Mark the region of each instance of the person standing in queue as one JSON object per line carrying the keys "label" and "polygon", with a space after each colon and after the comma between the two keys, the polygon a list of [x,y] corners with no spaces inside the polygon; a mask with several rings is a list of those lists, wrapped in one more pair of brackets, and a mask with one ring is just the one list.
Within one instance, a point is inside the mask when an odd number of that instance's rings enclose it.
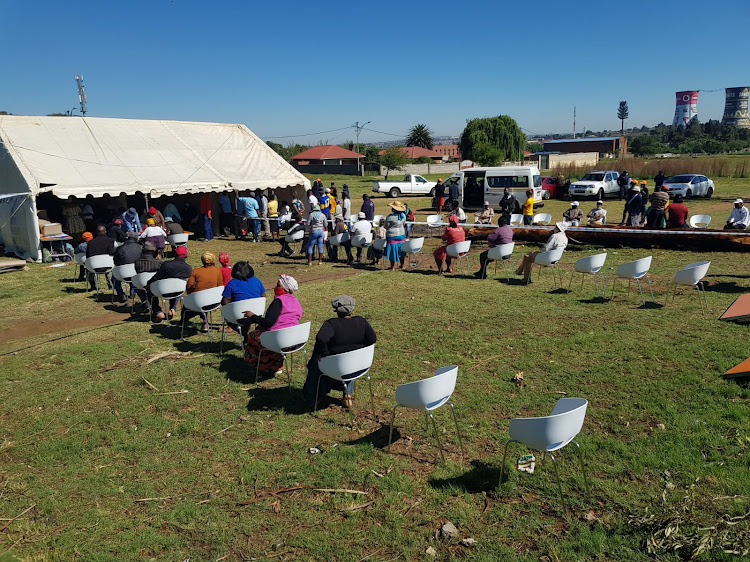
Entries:
{"label": "person standing in queue", "polygon": [[445,187],[442,182],[442,178],[438,178],[437,182],[434,189],[435,198],[435,207],[437,214],[441,213],[442,208],[445,201]]}

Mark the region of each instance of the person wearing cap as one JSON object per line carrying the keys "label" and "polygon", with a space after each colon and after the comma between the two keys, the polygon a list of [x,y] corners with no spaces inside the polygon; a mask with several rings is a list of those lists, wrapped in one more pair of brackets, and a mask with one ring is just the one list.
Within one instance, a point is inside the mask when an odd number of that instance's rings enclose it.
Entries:
{"label": "person wearing cap", "polygon": [[367,193],[362,195],[363,201],[360,211],[364,213],[366,220],[372,222],[374,218],[375,211],[374,204]]}
{"label": "person wearing cap", "polygon": [[148,218],[146,221],[146,227],[139,236],[140,241],[147,240],[152,242],[156,247],[160,254],[162,254],[166,243],[166,233],[162,228],[155,226],[155,222],[153,218]]}
{"label": "person wearing cap", "polygon": [[[360,211],[357,216],[358,220],[352,226],[350,230],[350,237],[361,236],[368,234],[372,231],[373,225],[366,217],[365,213]],[[357,247],[357,261],[361,261],[362,247]],[[351,249],[351,239],[343,245],[350,247]]]}
{"label": "person wearing cap", "polygon": [[[202,267],[192,269],[186,285],[186,293],[189,294],[212,288],[225,286],[220,268],[215,265],[216,257],[212,252],[204,252],[201,256]],[[193,317],[201,313],[189,310],[183,307],[182,309],[181,322],[183,326]],[[200,331],[206,333],[209,329],[209,325],[205,321]]]}
{"label": "person wearing cap", "polygon": [[[511,243],[513,239],[513,230],[508,224],[503,214],[498,219],[498,227],[487,237],[489,248],[491,248]],[[486,279],[487,277],[486,268],[489,261],[493,261],[488,259],[489,253],[489,249],[480,254],[480,267],[479,271],[475,272],[475,276],[481,279]]]}
{"label": "person wearing cap", "polygon": [[441,213],[445,200],[445,187],[442,182],[442,178],[438,178],[437,182],[434,188],[434,195],[435,209],[438,214]]}
{"label": "person wearing cap", "polygon": [[587,214],[588,222],[588,226],[603,226],[606,222],[606,217],[607,211],[603,207],[603,200],[598,200],[595,207]]}
{"label": "person wearing cap", "polygon": [[124,223],[123,219],[118,217],[113,220],[111,226],[110,224],[108,228],[107,235],[114,240],[119,244],[121,244],[125,242],[127,232],[124,227]]}
{"label": "person wearing cap", "polygon": [[451,265],[452,261],[451,257],[447,255],[447,246],[460,242],[465,241],[465,232],[463,228],[458,225],[458,216],[451,214],[448,219],[450,224],[445,230],[442,236],[442,240],[445,241],[445,245],[439,247],[432,253],[435,260],[438,275],[443,275],[443,260],[446,264],[446,273],[452,273]]}
{"label": "person wearing cap", "polygon": [[258,242],[261,229],[260,221],[258,221],[259,215],[259,205],[257,199],[249,196],[249,193],[242,197],[241,198],[236,190],[235,192],[237,196],[238,208],[241,205],[244,210],[245,217],[252,232],[254,244]]}
{"label": "person wearing cap", "polygon": [[[96,255],[114,255],[116,247],[114,240],[107,235],[107,229],[103,224],[96,227],[96,235],[89,241],[87,241],[86,254],[87,259]],[[92,273],[87,271],[87,278],[89,282],[90,290],[96,290],[96,276]],[[105,275],[108,285],[110,287],[110,274]]]}
{"label": "person wearing cap", "polygon": [[724,229],[734,229],[745,230],[750,224],[750,216],[748,210],[744,205],[743,200],[738,198],[734,202],[734,207],[730,215],[725,224]]}
{"label": "person wearing cap", "polygon": [[230,255],[226,252],[221,252],[218,257],[219,262],[220,264],[219,268],[221,272],[222,276],[222,283],[225,287],[231,279],[231,274],[232,268],[230,265]]}
{"label": "person wearing cap", "polygon": [[342,199],[345,195],[348,199],[350,197],[348,184],[344,183],[342,187]]}
{"label": "person wearing cap", "polygon": [[139,216],[135,208],[131,207],[121,214],[121,218],[123,221],[126,232],[134,231],[135,232],[140,233],[142,229]]}
{"label": "person wearing cap", "polygon": [[684,199],[682,195],[676,195],[674,201],[669,204],[666,214],[666,222],[668,228],[688,228],[689,226],[687,222],[689,212],[687,207],[684,203]]}
{"label": "person wearing cap", "polygon": [[165,221],[166,225],[165,229],[168,236],[176,234],[180,234],[184,233],[184,230],[180,224],[174,221],[173,217],[169,216],[165,216]]}
{"label": "person wearing cap", "polygon": [[525,225],[532,225],[533,221],[534,209],[534,200],[533,196],[534,194],[533,190],[530,189],[526,191],[526,198],[524,203],[522,207],[523,223]]}
{"label": "person wearing cap", "polygon": [[147,211],[147,219],[150,218],[154,220],[154,225],[163,229],[164,229],[166,225],[164,217],[161,212],[157,210],[154,206],[150,206]]}
{"label": "person wearing cap", "polygon": [[619,188],[619,199],[622,200],[627,198],[627,191],[630,185],[630,179],[627,170],[623,170],[621,174],[618,177],[617,181]]}
{"label": "person wearing cap", "polygon": [[[238,322],[246,332],[244,360],[249,364],[251,372],[257,371],[258,376],[277,376],[283,374],[284,359],[282,355],[264,348],[261,343],[260,338],[265,331],[273,331],[298,325],[303,312],[302,306],[294,295],[298,288],[298,282],[292,277],[285,274],[280,274],[274,289],[274,297],[264,315],[256,315],[248,311]],[[248,330],[253,323],[257,326],[255,330]]]}
{"label": "person wearing cap", "polygon": [[509,226],[511,222],[511,214],[521,214],[521,208],[518,201],[510,192],[509,188],[505,187],[503,195],[499,202],[500,211],[506,219]]}
{"label": "person wearing cap", "polygon": [[563,221],[569,226],[578,226],[583,218],[583,214],[579,207],[579,201],[572,201],[570,208],[563,213]]}
{"label": "person wearing cap", "polygon": [[624,207],[623,213],[624,223],[625,225],[635,227],[641,226],[642,221],[642,217],[645,212],[644,206],[640,191],[640,187],[634,184],[628,193],[628,199]]}
{"label": "person wearing cap", "polygon": [[322,358],[368,347],[376,343],[377,339],[375,332],[365,318],[352,315],[355,307],[355,299],[347,295],[340,295],[331,300],[331,304],[337,317],[324,321],[315,338],[315,342],[311,357],[307,365],[307,375],[302,392],[304,401],[312,407],[317,400],[326,395],[332,390],[343,390],[342,400],[345,407],[351,407],[354,388],[354,381],[343,383],[323,376],[317,362]]}
{"label": "person wearing cap", "polygon": [[[650,202],[651,204],[646,215],[646,227],[650,229],[663,229],[666,223],[665,216],[665,212],[666,208],[669,203],[669,196],[663,187],[656,187],[650,198]],[[645,200],[645,196],[642,191],[641,197]]]}
{"label": "person wearing cap", "polygon": [[173,220],[177,223],[182,223],[183,218],[176,206],[170,202],[164,207],[164,211],[165,221],[167,215],[172,217]]}
{"label": "person wearing cap", "polygon": [[323,195],[319,199],[319,209],[321,213],[325,216],[326,224],[326,229],[330,231],[332,230],[331,217],[331,192],[330,188],[326,188]]}
{"label": "person wearing cap", "polygon": [[[139,236],[134,232],[128,232],[125,242],[116,248],[113,255],[113,261],[115,266],[131,264],[135,264],[136,260],[141,256],[142,249],[137,240]],[[113,277],[112,284],[121,302],[126,302],[127,298],[122,287],[122,282]],[[132,284],[131,291],[132,293]]]}
{"label": "person wearing cap", "polygon": [[475,214],[475,222],[479,224],[492,224],[494,217],[494,211],[490,205],[489,201],[484,201],[483,210],[479,213]]}
{"label": "person wearing cap", "polygon": [[[156,257],[156,247],[150,242],[145,242],[142,247],[142,251],[140,256],[134,263],[136,274],[154,272],[158,271],[163,262]],[[148,303],[147,291],[140,289],[135,289],[135,292],[138,296],[142,304]]]}
{"label": "person wearing cap", "polygon": [[318,264],[321,265],[323,256],[323,245],[325,237],[326,227],[326,218],[319,205],[314,205],[311,213],[307,221],[308,229],[307,262],[309,267],[312,263],[313,248],[317,247],[318,251]]}
{"label": "person wearing cap", "polygon": [[214,237],[212,221],[212,203],[210,194],[206,193],[199,198],[199,211],[203,218],[204,236],[206,241],[212,240]]}
{"label": "person wearing cap", "polygon": [[[82,242],[77,245],[74,250],[74,254],[86,254],[87,250],[88,243],[94,238],[91,232],[86,231],[82,233]],[[86,271],[85,267],[79,267],[79,276],[77,280],[81,281],[85,280]]]}
{"label": "person wearing cap", "polygon": [[403,270],[405,255],[401,250],[405,237],[406,207],[401,201],[393,201],[389,205],[393,211],[385,218],[386,240],[386,245],[385,258],[390,261],[390,270],[392,271],[396,269],[397,262]]}
{"label": "person wearing cap", "polygon": [[542,252],[547,252],[555,250],[565,249],[568,243],[568,239],[565,233],[567,226],[562,222],[556,222],[553,234],[549,237],[547,242],[540,251],[526,253],[516,271],[516,275],[523,275],[523,280],[525,284],[531,284],[531,272],[537,255]]}
{"label": "person wearing cap", "polygon": [[[166,317],[160,306],[160,299],[154,296],[150,290],[151,284],[159,280],[175,278],[187,280],[190,276],[192,271],[192,267],[186,263],[187,253],[187,248],[183,246],[177,246],[174,250],[175,257],[171,260],[162,262],[160,267],[152,278],[148,281],[147,288],[147,292],[151,300],[151,310],[156,313],[156,318],[162,321]],[[170,318],[174,315],[177,299],[170,299],[168,313]]]}

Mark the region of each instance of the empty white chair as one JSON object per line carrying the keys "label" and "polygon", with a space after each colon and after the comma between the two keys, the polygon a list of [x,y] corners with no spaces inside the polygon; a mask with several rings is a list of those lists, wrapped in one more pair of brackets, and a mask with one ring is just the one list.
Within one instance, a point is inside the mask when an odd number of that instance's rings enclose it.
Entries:
{"label": "empty white chair", "polygon": [[540,213],[533,216],[532,224],[539,225],[549,225],[552,220],[551,214],[547,213]]}
{"label": "empty white chair", "polygon": [[[245,316],[244,312],[251,312],[256,315],[260,316],[265,313],[266,305],[266,301],[265,297],[259,297],[257,298],[247,299],[228,303],[221,306],[222,327],[222,336],[221,340],[220,353],[223,353],[223,346],[226,330],[226,325],[231,324],[236,325],[239,320]],[[238,332],[240,336],[240,347],[243,348],[242,333]]]}
{"label": "empty white chair", "polygon": [[706,275],[710,265],[711,261],[706,261],[688,264],[682,269],[676,272],[671,282],[674,286],[672,297],[672,302],[674,302],[678,285],[682,285],[695,287],[698,291],[699,300],[702,312],[704,312],[704,302],[707,310],[707,301],[703,284],[703,279]]}
{"label": "empty white chair", "polygon": [[[367,347],[335,355],[324,357],[319,360],[318,365],[322,375],[341,382],[346,383],[354,381],[364,376],[368,380],[371,399],[371,406],[374,411],[374,400],[369,372],[374,358],[374,352],[375,344]],[[317,410],[317,406],[320,383],[319,377],[315,398],[314,412]]]}
{"label": "empty white chair", "polygon": [[[134,275],[131,279],[131,283],[133,287],[137,290],[145,291],[148,281],[154,276],[156,272],[144,272]],[[131,300],[131,315],[134,309],[135,294],[136,294],[134,290]],[[150,304],[150,300],[147,296],[145,302],[150,314],[151,307]]]}
{"label": "empty white chair", "polygon": [[162,304],[162,310],[167,320],[167,325],[171,325],[169,311],[169,299],[180,299],[185,291],[187,281],[183,279],[173,278],[156,280],[150,284],[150,290],[153,296],[161,300]]}
{"label": "empty white chair", "polygon": [[523,215],[521,214],[511,214],[510,220],[509,223],[510,226],[522,226],[523,224]]}
{"label": "empty white chair", "polygon": [[224,290],[224,285],[198,291],[189,294],[183,297],[182,302],[183,312],[182,316],[181,339],[184,339],[184,332],[186,321],[186,315],[184,311],[186,309],[200,314],[205,324],[208,328],[209,340],[212,344],[212,337],[208,315],[221,306],[222,294]]}
{"label": "empty white chair", "polygon": [[351,238],[351,243],[352,247],[356,248],[360,248],[364,249],[371,245],[373,241],[373,236],[372,232],[361,235],[356,235]]}
{"label": "empty white chair", "polygon": [[496,275],[498,261],[502,261],[506,272],[506,279],[509,279],[509,271],[508,264],[514,250],[515,242],[509,242],[511,243],[504,244],[490,248],[488,251],[487,262],[485,262],[485,268],[482,273],[482,277],[486,277],[486,273],[487,263],[492,259],[495,263],[495,273]]}
{"label": "empty white chair", "polygon": [[438,228],[442,226],[442,217],[439,213],[435,215],[430,215],[426,217],[426,221],[429,228]]}
{"label": "empty white chair", "polygon": [[[76,280],[80,276],[83,269],[85,269],[86,253],[82,252],[83,253],[78,253],[74,254],[74,257],[76,265]],[[85,275],[83,278],[85,283]]]}
{"label": "empty white chair", "polygon": [[[568,290],[570,290],[574,273],[589,274],[593,275],[595,284],[596,296],[599,296],[597,277],[597,273],[601,278],[601,282],[603,289],[602,294],[606,297],[606,288],[602,270],[606,260],[607,253],[605,252],[577,260],[574,267],[574,272],[571,273],[571,276]],[[584,278],[582,277],[581,289],[583,285]]]}
{"label": "empty white chair", "polygon": [[[425,239],[425,237],[421,237],[419,238],[415,238],[405,241],[402,245],[402,252],[407,255],[408,261],[413,266],[417,266],[417,258],[421,259],[422,267],[424,267],[424,255],[422,251]],[[408,258],[410,254],[414,256],[412,258]]]}
{"label": "empty white chair", "polygon": [[616,282],[618,278],[628,279],[628,292],[630,289],[630,282],[636,279],[643,304],[645,307],[645,300],[643,294],[641,283],[641,279],[645,276],[648,282],[651,295],[652,302],[654,302],[653,292],[650,280],[649,271],[652,259],[652,255],[644,258],[619,265],[616,270],[616,275],[612,289],[612,297],[614,297],[614,291]]}
{"label": "empty white chair", "polygon": [[[256,383],[258,382],[259,368],[262,354],[264,349],[281,354],[282,355],[284,367],[287,373],[288,383],[289,388],[291,388],[292,359],[293,353],[302,350],[305,357],[305,365],[307,362],[307,356],[305,347],[309,338],[311,326],[311,322],[307,322],[299,325],[273,330],[265,331],[260,336],[260,342],[262,347],[258,355],[258,363],[256,367]],[[289,365],[285,362],[288,355],[290,358]]]}
{"label": "empty white chair", "polygon": [[710,224],[711,220],[711,215],[700,214],[698,215],[694,215],[689,218],[689,224],[690,228],[703,229],[707,228]]}
{"label": "empty white chair", "polygon": [[451,244],[446,247],[447,256],[458,260],[462,275],[465,275],[463,263],[466,259],[466,263],[467,271],[469,266],[468,257],[471,245],[471,241],[463,241],[457,243]]}
{"label": "empty white chair", "polygon": [[108,276],[114,267],[113,256],[106,254],[102,255],[95,255],[86,259],[85,264],[86,270],[94,276],[97,299],[99,292],[99,276],[103,274],[108,282]]}
{"label": "empty white chair", "polygon": [[[126,284],[131,284],[132,278],[136,275],[135,264],[126,264],[122,265],[113,267],[112,272],[112,276],[119,281]],[[114,291],[114,285],[112,289]]]}
{"label": "empty white chair", "polygon": [[515,418],[510,422],[509,429],[510,439],[506,442],[501,470],[500,483],[502,483],[506,460],[508,444],[512,442],[518,442],[534,450],[540,451],[552,458],[559,494],[564,509],[566,506],[559,475],[558,465],[552,453],[563,448],[571,442],[576,445],[583,475],[585,488],[588,493],[588,483],[580,445],[574,440],[581,430],[585,417],[588,401],[581,398],[561,398],[556,403],[550,415],[545,417]]}
{"label": "empty white chair", "polygon": [[457,365],[438,368],[431,377],[417,381],[399,385],[396,389],[395,394],[396,404],[392,411],[388,445],[389,453],[393,433],[396,409],[402,407],[424,411],[426,417],[432,420],[434,435],[440,455],[444,459],[443,450],[435,420],[432,412],[446,403],[450,405],[457,433],[462,456],[463,458],[464,452],[460,432],[455,413],[454,405],[450,399],[455,388],[458,369]]}
{"label": "empty white chair", "polygon": [[167,241],[170,245],[173,253],[177,246],[184,246],[189,254],[189,249],[187,244],[189,237],[189,233],[180,233],[178,234],[172,234],[167,237]]}
{"label": "empty white chair", "polygon": [[558,264],[563,254],[564,249],[557,249],[545,252],[539,252],[536,256],[533,264],[539,266],[540,275],[543,267],[548,267],[551,269],[553,276],[553,280],[556,284],[557,282],[555,271],[559,272],[559,286],[562,287],[562,273],[559,269]]}

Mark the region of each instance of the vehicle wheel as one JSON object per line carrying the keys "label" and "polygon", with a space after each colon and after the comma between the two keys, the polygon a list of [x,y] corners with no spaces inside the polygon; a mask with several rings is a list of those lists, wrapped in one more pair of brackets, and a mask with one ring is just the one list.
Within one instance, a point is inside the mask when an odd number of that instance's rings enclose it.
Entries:
{"label": "vehicle wheel", "polygon": [[604,196],[604,192],[603,188],[600,188],[598,192],[598,200],[602,200],[603,202]]}
{"label": "vehicle wheel", "polygon": [[543,190],[542,195],[543,200],[549,200],[550,198],[550,194],[549,190]]}
{"label": "vehicle wheel", "polygon": [[691,198],[692,196],[692,190],[688,189],[686,192],[686,198]]}
{"label": "vehicle wheel", "polygon": [[400,190],[398,188],[394,187],[389,191],[389,197],[393,198],[397,198],[400,194]]}
{"label": "vehicle wheel", "polygon": [[713,194],[713,188],[711,187],[709,187],[706,194],[706,198],[711,198]]}
{"label": "vehicle wheel", "polygon": [[434,198],[435,194],[435,190],[436,189],[432,188],[429,193],[429,197]]}

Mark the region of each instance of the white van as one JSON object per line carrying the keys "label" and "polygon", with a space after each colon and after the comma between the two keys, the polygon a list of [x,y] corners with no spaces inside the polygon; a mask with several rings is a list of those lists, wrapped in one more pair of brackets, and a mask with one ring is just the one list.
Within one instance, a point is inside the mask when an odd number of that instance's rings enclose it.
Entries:
{"label": "white van", "polygon": [[529,188],[534,190],[534,208],[543,206],[543,191],[541,187],[541,176],[538,168],[534,166],[503,166],[501,167],[482,167],[468,168],[455,173],[444,182],[448,194],[451,184],[457,183],[459,187],[461,206],[467,210],[479,210],[483,208],[484,201],[488,201],[493,209],[498,210],[500,200],[503,196],[505,187],[509,189],[511,194],[517,199],[520,205],[524,204],[527,198],[526,192]]}

